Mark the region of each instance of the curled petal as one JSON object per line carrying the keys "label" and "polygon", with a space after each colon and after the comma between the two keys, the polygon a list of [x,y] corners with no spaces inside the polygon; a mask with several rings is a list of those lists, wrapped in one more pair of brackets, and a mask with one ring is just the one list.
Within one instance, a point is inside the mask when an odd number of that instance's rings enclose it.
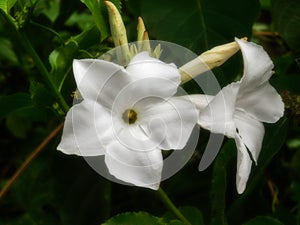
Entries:
{"label": "curled petal", "polygon": [[237,108],[242,109],[245,113],[258,120],[264,122],[273,123],[279,120],[283,116],[284,110],[284,104],[281,97],[273,87],[267,82],[262,85],[254,90],[255,91],[248,92],[241,89],[239,95],[237,102]]}
{"label": "curled petal", "polygon": [[269,80],[269,79],[273,73],[272,70],[274,66],[269,56],[264,49],[260,46],[252,42],[248,42],[237,38],[235,40],[239,45],[242,52],[244,64],[244,72],[243,76],[241,80],[241,88],[251,88],[252,90],[259,86],[263,83]]}
{"label": "curled petal", "polygon": [[238,133],[241,139],[244,144],[249,150],[251,154],[254,161],[257,162],[257,160],[261,150],[263,138],[265,132],[263,124],[259,121],[239,112],[237,112],[235,116],[236,128],[237,126]]}
{"label": "curled petal", "polygon": [[115,142],[111,142],[107,149],[107,154],[105,154],[105,162],[108,169],[110,173],[118,179],[133,184],[137,186],[150,188],[156,190],[158,189],[161,178],[161,174],[163,163],[162,155],[160,149],[154,149],[151,151],[147,151],[143,152],[130,149],[116,141]]}
{"label": "curled petal", "polygon": [[241,139],[237,133],[235,140],[237,147],[238,150],[237,155],[237,165],[236,184],[237,190],[239,194],[242,194],[244,191],[246,187],[247,182],[251,171],[252,161],[247,151],[246,147]]}

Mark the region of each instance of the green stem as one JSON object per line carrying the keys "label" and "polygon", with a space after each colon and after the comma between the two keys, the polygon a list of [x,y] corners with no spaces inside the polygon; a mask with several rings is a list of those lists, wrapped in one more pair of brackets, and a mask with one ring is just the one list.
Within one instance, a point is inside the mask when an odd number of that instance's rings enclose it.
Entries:
{"label": "green stem", "polygon": [[170,211],[174,213],[174,215],[184,223],[187,225],[191,225],[191,224],[185,217],[178,209],[170,199],[163,189],[160,187],[157,192],[161,200]]}
{"label": "green stem", "polygon": [[65,113],[69,110],[69,107],[65,100],[61,94],[58,90],[53,82],[50,77],[50,75],[44,64],[31,44],[26,35],[24,32],[20,32],[21,37],[24,42],[24,45],[28,52],[31,56],[35,64],[43,77],[49,86],[57,97],[60,104],[60,105]]}
{"label": "green stem", "polygon": [[8,26],[8,30],[9,28],[15,35],[20,42],[23,42],[23,45],[31,56],[34,62],[44,79],[57,97],[59,103],[61,107],[65,113],[69,110],[69,107],[65,100],[59,91],[56,87],[53,81],[51,80],[50,75],[44,64],[28,39],[26,34],[18,29],[10,17],[4,11],[0,9],[0,15],[6,22]]}

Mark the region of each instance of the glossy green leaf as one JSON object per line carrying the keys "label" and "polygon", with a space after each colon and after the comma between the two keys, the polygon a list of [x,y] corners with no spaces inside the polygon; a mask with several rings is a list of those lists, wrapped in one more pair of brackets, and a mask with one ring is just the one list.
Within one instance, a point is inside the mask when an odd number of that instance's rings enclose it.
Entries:
{"label": "glossy green leaf", "polygon": [[105,7],[104,5],[104,1],[100,0],[81,0],[89,9],[94,19],[94,21],[97,27],[101,34],[101,40],[103,40],[108,37],[109,33],[109,30],[107,22],[108,20],[104,17],[103,12]]}
{"label": "glossy green leaf", "polygon": [[261,217],[257,217],[243,224],[244,225],[285,225],[282,223],[278,220],[271,217],[267,217],[259,216]]}
{"label": "glossy green leaf", "polygon": [[74,57],[75,52],[78,50],[78,44],[75,42],[71,41],[66,44],[58,48],[51,52],[49,56],[49,60],[51,67],[51,78],[54,82],[59,90],[61,90],[62,85],[67,75],[71,68]]}
{"label": "glossy green leaf", "polygon": [[291,48],[296,51],[300,50],[300,45],[299,41],[300,37],[300,19],[299,15],[300,9],[300,2],[297,0],[272,0],[272,17],[274,20],[275,30],[279,32],[279,33],[284,39],[290,47]]}
{"label": "glossy green leaf", "polygon": [[18,0],[1,0],[0,3],[0,9],[1,9],[8,14],[9,14],[9,13],[11,9],[15,4],[17,1]]}
{"label": "glossy green leaf", "polygon": [[[202,213],[198,208],[190,206],[182,206],[184,207],[179,207],[179,210],[184,216],[191,224],[192,225],[204,225],[203,217]],[[168,224],[176,224],[176,223],[180,224],[183,222],[179,221],[177,223],[176,219],[178,220],[174,215],[173,213],[169,212],[167,212],[163,218],[165,222],[166,220]]]}
{"label": "glossy green leaf", "polygon": [[143,212],[127,212],[129,213],[125,213],[115,216],[104,223],[103,225],[125,225],[134,224],[153,225],[161,225],[165,224],[161,222],[161,219],[151,215],[149,213]]}
{"label": "glossy green leaf", "polygon": [[34,11],[35,14],[43,14],[52,22],[54,22],[57,18],[59,16],[59,12],[60,8],[61,0],[39,0],[35,6]]}

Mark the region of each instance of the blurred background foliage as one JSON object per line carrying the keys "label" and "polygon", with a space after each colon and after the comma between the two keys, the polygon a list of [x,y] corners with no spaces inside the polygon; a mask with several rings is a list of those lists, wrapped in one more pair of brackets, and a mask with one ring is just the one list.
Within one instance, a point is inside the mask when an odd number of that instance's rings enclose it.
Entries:
{"label": "blurred background foliage", "polygon": [[[198,164],[206,144],[208,132],[201,130],[201,137],[196,151],[192,159],[178,174],[163,182],[162,186],[171,198],[193,225],[209,224],[214,225],[265,225],[300,225],[300,60],[300,2],[296,0],[254,0],[250,1],[228,0],[193,0],[185,1],[157,0],[113,0],[123,17],[130,42],[136,40],[137,16],[142,16],[151,39],[155,39],[173,42],[186,47],[198,54],[217,45],[233,41],[234,37],[245,37],[264,46],[265,50],[270,54],[275,64],[275,74],[270,81],[280,93],[286,104],[285,117],[275,124],[266,124],[266,134],[258,166],[253,167],[245,194],[238,195],[235,188],[236,148],[232,140],[227,140],[214,163],[204,172],[198,172]],[[65,112],[72,103],[72,93],[76,89],[71,67],[73,58],[97,57],[113,47],[108,24],[107,12],[103,0],[75,0],[71,1],[53,0],[0,0],[0,182],[0,189],[4,186],[37,146],[63,121]],[[62,224],[66,225],[97,224],[115,225],[120,224],[182,224],[160,202],[156,192],[141,188],[124,186],[109,182],[94,172],[82,158],[74,156],[67,156],[55,150],[61,135],[57,135],[28,167],[12,186],[8,193],[0,198],[0,225],[43,224]],[[222,66],[213,70],[222,86],[232,81],[242,74],[242,58],[239,52]],[[195,91],[193,86],[188,84],[186,88]]]}

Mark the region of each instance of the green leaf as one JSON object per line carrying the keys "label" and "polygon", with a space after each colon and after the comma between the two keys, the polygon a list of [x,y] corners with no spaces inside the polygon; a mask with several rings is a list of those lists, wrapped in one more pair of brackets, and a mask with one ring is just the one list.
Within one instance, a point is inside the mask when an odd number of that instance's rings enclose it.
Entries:
{"label": "green leaf", "polygon": [[15,4],[17,1],[18,0],[1,0],[0,3],[0,9],[2,9],[6,14],[10,14],[9,13],[11,9]]}
{"label": "green leaf", "polygon": [[0,96],[0,120],[2,119],[10,113],[17,110],[21,108],[32,106],[32,101],[29,94],[25,93],[17,93],[15,94],[14,94],[6,96]]}
{"label": "green leaf", "polygon": [[300,182],[294,181],[293,181],[290,187],[291,189],[292,195],[292,199],[297,202],[300,203]]}
{"label": "green leaf", "polygon": [[113,217],[103,224],[104,225],[125,225],[134,224],[153,225],[162,225],[165,224],[161,222],[161,219],[151,215],[151,214],[144,212],[127,212]]}
{"label": "green leaf", "polygon": [[26,138],[28,132],[31,127],[29,122],[25,120],[20,116],[17,114],[13,113],[9,115],[8,116],[6,120],[6,125],[8,129],[15,137],[23,139]]}
{"label": "green leaf", "polygon": [[61,2],[60,0],[39,0],[35,6],[34,11],[35,14],[44,14],[52,23],[56,20],[59,15],[60,6]]}
{"label": "green leaf", "polygon": [[285,225],[282,223],[278,220],[271,217],[264,216],[261,216],[257,217],[243,224],[244,225]]}
{"label": "green leaf", "polygon": [[[202,213],[198,208],[190,206],[182,206],[184,207],[180,207],[179,210],[189,222],[193,225],[204,225],[203,217]],[[182,222],[177,220],[175,219],[177,219],[172,212],[168,212],[164,215],[163,219],[169,223],[167,224],[173,224],[174,222],[174,225],[178,223],[178,224],[182,224]]]}
{"label": "green leaf", "polygon": [[219,153],[214,164],[212,182],[211,193],[211,198],[212,216],[211,225],[223,225],[227,224],[227,221],[225,213],[226,199],[227,176],[227,168],[230,162],[236,154],[236,149],[235,142],[231,139],[226,142],[226,143],[222,148]]}
{"label": "green leaf", "polygon": [[231,0],[227,1],[211,0],[176,1],[162,0],[156,0],[152,1],[140,1],[141,15],[144,19],[150,35],[162,40],[174,42],[182,45],[194,51],[201,52],[219,44],[234,40],[234,37],[242,37],[251,35],[252,25],[258,14],[259,6],[259,0],[247,1]]}
{"label": "green leaf", "polygon": [[53,50],[49,56],[49,60],[51,67],[51,79],[53,80],[57,87],[60,92],[63,83],[67,75],[71,68],[72,62],[74,58],[74,55],[78,49],[78,45],[79,44],[74,41],[69,41],[68,43],[64,45],[57,48],[57,49]]}
{"label": "green leaf", "polygon": [[101,41],[108,37],[109,35],[109,30],[106,22],[107,20],[103,15],[104,6],[103,1],[97,0],[81,0],[89,9],[94,19],[94,21],[97,27],[100,32],[101,36]]}
{"label": "green leaf", "polygon": [[274,21],[275,30],[278,31],[281,36],[282,36],[289,46],[291,48],[296,51],[300,50],[300,28],[299,30],[300,24],[300,19],[299,15],[300,7],[300,2],[297,0],[272,0],[272,8],[271,6],[272,17]]}
{"label": "green leaf", "polygon": [[1,37],[0,38],[0,59],[5,59],[10,61],[11,63],[16,64],[17,64],[18,60],[16,55],[14,51],[13,52],[13,47],[11,41],[5,38]]}

